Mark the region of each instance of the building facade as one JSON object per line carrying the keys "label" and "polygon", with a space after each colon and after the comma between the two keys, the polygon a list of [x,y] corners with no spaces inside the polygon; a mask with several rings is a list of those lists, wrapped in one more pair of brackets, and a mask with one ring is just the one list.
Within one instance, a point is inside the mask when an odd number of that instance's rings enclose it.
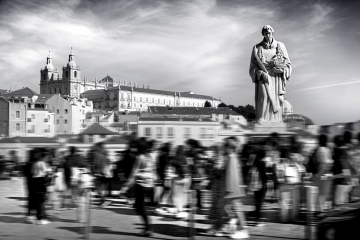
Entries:
{"label": "building facade", "polygon": [[185,107],[204,107],[206,101],[210,102],[212,106],[217,107],[221,102],[221,100],[205,95],[194,94],[193,92],[174,92],[161,90],[151,89],[148,87],[138,88],[140,87],[118,85],[118,86],[111,87],[104,89],[90,90],[82,93],[80,97],[86,98],[92,101],[95,109],[122,111],[128,110],[129,111],[148,111],[150,106],[162,106]]}
{"label": "building facade", "polygon": [[78,134],[86,128],[85,121],[86,117],[86,113],[93,111],[93,107],[92,102],[87,100],[88,99],[83,99],[75,97],[63,97],[59,94],[55,94],[46,100],[46,104],[48,105],[49,110],[54,111],[55,125],[55,134]]}
{"label": "building facade", "polygon": [[53,60],[50,51],[47,57],[46,64],[44,68],[40,70],[40,94],[58,94],[65,95],[73,97],[79,97],[81,93],[89,90],[98,89],[103,89],[107,87],[107,83],[95,79],[95,81],[90,81],[85,77],[81,80],[81,70],[80,66],[76,64],[75,60],[75,56],[72,49],[69,55],[68,62],[64,67],[63,65],[61,76],[58,69],[53,66]]}
{"label": "building facade", "polygon": [[162,143],[167,142],[172,142],[173,145],[183,145],[186,140],[190,139],[194,139],[198,140],[205,146],[210,146],[217,143],[218,133],[221,124],[210,119],[192,118],[164,118],[144,117],[140,117],[138,121],[138,137],[144,137],[155,140]]}

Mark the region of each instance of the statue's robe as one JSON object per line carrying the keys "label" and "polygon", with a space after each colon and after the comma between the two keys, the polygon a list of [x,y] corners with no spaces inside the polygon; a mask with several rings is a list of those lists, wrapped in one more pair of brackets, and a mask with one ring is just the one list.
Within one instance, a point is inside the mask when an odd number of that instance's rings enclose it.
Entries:
{"label": "statue's robe", "polygon": [[[269,46],[263,41],[255,46],[252,53],[250,64],[249,73],[255,85],[255,100],[256,122],[260,123],[268,123],[283,122],[282,117],[283,111],[282,107],[284,96],[286,92],[286,82],[290,78],[292,69],[290,60],[286,48],[284,44],[273,39],[273,42]],[[286,66],[283,73],[275,73],[270,62],[272,58],[276,55],[276,50],[278,43],[283,53],[283,56],[287,59]],[[257,63],[256,58],[253,54],[258,54],[260,47],[262,47],[262,62],[269,74],[269,82],[267,88],[261,76],[261,69]],[[272,99],[272,103],[271,103],[270,99]],[[274,106],[272,106],[273,102]]]}

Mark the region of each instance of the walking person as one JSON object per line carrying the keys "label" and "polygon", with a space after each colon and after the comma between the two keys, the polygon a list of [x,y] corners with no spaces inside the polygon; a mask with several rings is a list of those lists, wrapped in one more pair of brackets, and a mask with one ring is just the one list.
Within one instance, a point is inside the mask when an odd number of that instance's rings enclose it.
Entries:
{"label": "walking person", "polygon": [[152,235],[152,231],[151,222],[146,210],[145,203],[145,199],[151,192],[154,186],[156,179],[156,171],[155,164],[152,160],[148,153],[148,144],[145,139],[141,138],[138,143],[138,153],[134,167],[128,181],[121,190],[121,192],[125,192],[130,188],[128,187],[134,186],[135,202],[134,207],[137,213],[142,219],[145,226],[144,230],[140,234],[140,236],[145,236],[147,237]]}
{"label": "walking person", "polygon": [[40,149],[39,150],[39,158],[35,160],[31,167],[31,174],[32,174],[34,190],[35,194],[34,199],[36,207],[37,217],[37,223],[41,225],[50,223],[47,217],[45,209],[46,194],[47,182],[47,178],[49,171],[49,167],[46,160],[47,156],[47,152],[46,149],[42,148]]}
{"label": "walking person", "polygon": [[267,189],[267,172],[265,159],[266,155],[266,145],[263,145],[259,150],[251,167],[249,173],[249,189],[254,192],[255,206],[254,216],[255,226],[260,227],[265,225],[262,214],[262,207],[264,203]]}
{"label": "walking person", "polygon": [[24,171],[25,183],[28,196],[27,201],[27,214],[26,221],[29,223],[35,223],[36,218],[33,214],[34,211],[36,211],[36,207],[35,202],[36,204],[36,198],[35,200],[36,194],[35,187],[32,175],[32,166],[36,160],[41,156],[37,155],[40,153],[36,147],[35,149],[31,149],[29,152],[29,158],[24,167]]}
{"label": "walking person", "polygon": [[187,202],[187,192],[189,188],[190,182],[190,177],[186,159],[184,151],[184,146],[181,145],[177,147],[175,158],[172,162],[172,166],[174,170],[174,177],[172,183],[172,189],[171,191],[172,199],[175,209],[174,214],[176,214],[176,218],[186,218],[188,215],[184,210],[185,203]]}
{"label": "walking person", "polygon": [[228,233],[230,234],[230,238],[235,239],[242,239],[249,238],[249,233],[248,233],[246,220],[244,212],[244,208],[241,199],[246,196],[245,190],[245,186],[243,183],[243,178],[241,170],[241,166],[239,164],[238,158],[236,155],[236,151],[238,143],[237,139],[234,137],[228,137],[225,142],[225,148],[227,160],[226,169],[225,189],[226,193],[224,197],[225,207],[226,212],[230,218],[229,227]]}
{"label": "walking person", "polygon": [[333,162],[332,155],[330,149],[327,145],[328,140],[326,134],[321,134],[319,137],[319,146],[316,152],[315,158],[318,164],[318,169],[317,173],[313,177],[314,181],[319,190],[317,201],[318,216],[322,216],[327,208],[327,202],[331,193],[332,177]]}

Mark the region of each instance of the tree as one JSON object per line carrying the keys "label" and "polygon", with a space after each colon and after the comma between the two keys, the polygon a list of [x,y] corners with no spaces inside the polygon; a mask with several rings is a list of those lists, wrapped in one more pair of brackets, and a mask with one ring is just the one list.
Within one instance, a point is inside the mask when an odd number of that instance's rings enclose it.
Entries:
{"label": "tree", "polygon": [[226,104],[222,102],[222,103],[219,104],[218,107],[227,107],[227,105]]}
{"label": "tree", "polygon": [[206,101],[204,107],[212,107],[211,103],[208,101]]}

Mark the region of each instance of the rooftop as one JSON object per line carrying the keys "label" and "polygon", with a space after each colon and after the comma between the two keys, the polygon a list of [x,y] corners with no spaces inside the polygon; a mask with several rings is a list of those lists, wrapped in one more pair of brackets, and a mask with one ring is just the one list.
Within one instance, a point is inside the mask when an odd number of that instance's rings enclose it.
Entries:
{"label": "rooftop", "polygon": [[95,123],[89,127],[79,134],[80,135],[118,135],[118,133],[112,131],[104,127],[97,123]]}
{"label": "rooftop", "polygon": [[24,88],[7,93],[2,96],[7,97],[18,97],[25,96],[30,97],[35,95],[39,95],[36,92],[29,88],[28,87],[24,87]]}
{"label": "rooftop", "polygon": [[214,114],[235,115],[240,115],[240,114],[227,107],[220,107],[216,108],[208,107],[165,107],[159,106],[161,107],[155,106],[150,106],[149,109],[149,113],[156,114],[162,114],[183,115],[210,115]]}
{"label": "rooftop", "polygon": [[[178,92],[162,90],[159,90],[147,88],[143,88],[127,86],[122,86],[121,84],[120,89],[128,91],[131,91],[132,88],[134,92],[140,92],[154,94],[164,95],[173,96],[176,94],[178,97],[179,93],[181,97],[187,97],[192,98],[205,99],[212,100],[212,99],[220,101],[219,99],[214,98],[210,96],[195,94],[191,92]],[[89,90],[85,92],[81,93],[84,94],[99,93],[103,93],[104,91],[119,90],[118,86],[114,87],[110,87],[106,90],[102,89],[93,90]]]}
{"label": "rooftop", "polygon": [[141,117],[140,116],[139,121],[169,121],[173,122],[177,121],[192,122],[215,122],[210,119],[204,118],[179,118],[171,117],[173,118],[159,117]]}
{"label": "rooftop", "polygon": [[12,138],[5,138],[0,140],[0,143],[52,143],[57,144],[57,143],[53,138],[39,137],[14,137]]}

